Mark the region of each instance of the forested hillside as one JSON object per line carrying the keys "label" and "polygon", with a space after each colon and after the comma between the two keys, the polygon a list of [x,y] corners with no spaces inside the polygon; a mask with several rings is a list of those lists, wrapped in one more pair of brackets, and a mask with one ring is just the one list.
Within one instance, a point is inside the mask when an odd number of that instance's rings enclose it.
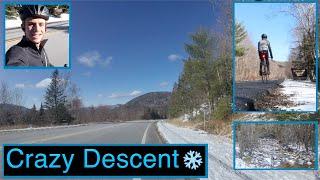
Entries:
{"label": "forested hillside", "polygon": [[226,122],[231,113],[231,100],[232,78],[232,72],[231,39],[231,12],[230,5],[231,1],[226,1],[222,3],[214,3],[214,5],[221,7],[224,16],[217,19],[217,23],[221,23],[221,27],[226,34],[220,32],[215,29],[205,28],[200,28],[190,36],[191,43],[187,43],[183,46],[188,55],[184,61],[184,65],[183,70],[174,86],[170,102],[169,113],[170,118],[176,118],[188,116],[190,120],[205,120],[209,125],[208,127],[212,128],[218,124],[217,121]]}

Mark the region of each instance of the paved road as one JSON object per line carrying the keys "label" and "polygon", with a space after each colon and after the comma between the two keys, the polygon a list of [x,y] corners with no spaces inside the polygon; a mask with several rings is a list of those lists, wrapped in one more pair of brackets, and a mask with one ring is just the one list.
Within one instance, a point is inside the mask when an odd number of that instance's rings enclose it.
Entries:
{"label": "paved road", "polygon": [[[0,133],[0,137],[1,147],[2,149],[2,144],[12,144],[19,143],[28,144],[32,143],[51,144],[57,143],[62,144],[161,144],[163,143],[156,129],[156,121],[144,121],[140,120],[142,121],[137,121],[120,123],[90,124],[86,126],[82,126],[67,128],[46,129],[40,130],[17,131],[13,132]],[[0,174],[2,174],[2,167],[0,162]],[[66,179],[77,179],[77,178],[63,178]],[[85,178],[87,179],[98,179],[96,178]],[[135,180],[137,180],[141,178],[133,178]],[[109,180],[111,178],[104,178]],[[78,178],[83,180],[84,178]]]}
{"label": "paved road", "polygon": [[279,87],[279,85],[284,80],[271,80],[267,82],[269,83],[264,83],[261,81],[250,81],[240,82],[236,82],[235,93],[236,106],[236,110],[244,111],[251,110],[250,108],[250,104],[255,102],[259,97],[260,96],[264,94],[269,90]]}
{"label": "paved road", "polygon": [[[48,26],[47,33],[45,37],[48,41],[45,47],[47,53],[49,58],[49,60],[54,66],[58,66],[63,67],[65,63],[66,64],[69,65],[69,21],[65,21],[61,22],[57,22],[48,24]],[[10,29],[6,30],[6,48],[5,46],[6,51],[12,46],[18,43],[21,39],[21,38],[24,34],[24,32],[20,29],[22,28],[13,28],[15,29]]]}

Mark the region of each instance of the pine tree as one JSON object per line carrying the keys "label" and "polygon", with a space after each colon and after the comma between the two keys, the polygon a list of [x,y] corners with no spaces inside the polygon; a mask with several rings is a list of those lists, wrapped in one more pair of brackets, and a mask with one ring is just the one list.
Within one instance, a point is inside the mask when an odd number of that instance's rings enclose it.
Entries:
{"label": "pine tree", "polygon": [[226,104],[226,100],[230,100],[232,80],[231,77],[231,54],[220,54],[214,50],[215,46],[219,46],[220,41],[217,41],[218,37],[214,36],[209,30],[202,29],[191,35],[192,42],[189,44],[185,44],[185,49],[189,56],[184,62],[183,72],[180,75],[178,81],[175,85],[172,94],[170,102],[169,111],[170,118],[177,117],[186,114],[192,115],[191,118],[196,118],[201,115],[193,112],[199,112],[198,110],[205,105],[209,115],[213,115],[217,105],[222,103],[219,110],[223,114],[220,116],[225,116],[225,112],[229,112],[231,105],[229,101]]}
{"label": "pine tree", "polygon": [[244,26],[242,26],[244,25],[238,22],[236,22],[235,34],[236,50],[236,56],[243,56],[245,53],[246,49],[239,44],[247,37],[247,33]]}
{"label": "pine tree", "polygon": [[44,112],[45,114],[43,104],[41,103],[39,111],[39,115],[42,116],[44,116]]}
{"label": "pine tree", "polygon": [[52,75],[51,78],[51,82],[49,86],[46,91],[45,98],[44,106],[49,112],[51,116],[54,120],[52,121],[51,119],[51,123],[62,123],[66,121],[71,121],[70,117],[71,117],[67,111],[66,104],[65,85],[62,78],[59,75],[59,71],[55,70]]}
{"label": "pine tree", "polygon": [[31,112],[31,118],[30,116],[31,120],[30,118],[30,124],[35,124],[36,120],[37,122],[37,117],[38,113],[35,105],[35,103],[32,108],[30,114]]}
{"label": "pine tree", "polygon": [[39,115],[37,123],[38,125],[41,124],[45,124],[46,123],[45,120],[46,120],[45,117],[45,110],[43,104],[41,103],[39,110]]}
{"label": "pine tree", "polygon": [[24,119],[25,124],[29,125],[30,126],[37,125],[39,122],[39,114],[36,108],[35,104],[34,104],[30,111],[27,113]]}

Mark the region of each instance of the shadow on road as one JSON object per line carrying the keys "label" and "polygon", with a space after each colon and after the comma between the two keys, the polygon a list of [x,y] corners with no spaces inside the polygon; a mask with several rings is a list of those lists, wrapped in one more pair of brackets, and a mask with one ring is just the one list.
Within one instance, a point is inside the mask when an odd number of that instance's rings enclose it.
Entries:
{"label": "shadow on road", "polygon": [[262,83],[264,82],[260,81],[252,81],[236,82],[234,90],[235,102],[235,110],[238,111],[253,111],[262,110],[256,108],[255,103],[259,99],[273,90],[279,87],[283,80],[271,80],[266,83]]}

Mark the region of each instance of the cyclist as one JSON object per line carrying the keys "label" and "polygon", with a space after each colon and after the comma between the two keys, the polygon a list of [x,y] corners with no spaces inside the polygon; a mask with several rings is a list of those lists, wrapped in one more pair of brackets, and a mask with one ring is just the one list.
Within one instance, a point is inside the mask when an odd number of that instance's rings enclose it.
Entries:
{"label": "cyclist", "polygon": [[268,54],[268,50],[270,52],[270,56],[272,60],[273,58],[270,42],[267,40],[267,36],[266,34],[262,34],[261,37],[262,38],[258,43],[258,52],[260,60],[260,68],[259,73],[261,77],[262,75],[262,60],[264,59],[263,56],[264,56],[266,61],[267,67],[267,73],[270,74]]}
{"label": "cyclist", "polygon": [[6,65],[9,66],[53,66],[49,62],[47,55],[45,51],[44,46],[48,39],[43,39],[45,34],[47,30],[47,22],[49,18],[49,12],[46,6],[40,5],[23,5],[19,12],[20,18],[22,21],[21,27],[24,32],[24,35],[19,43],[13,46],[7,51],[6,56]]}

